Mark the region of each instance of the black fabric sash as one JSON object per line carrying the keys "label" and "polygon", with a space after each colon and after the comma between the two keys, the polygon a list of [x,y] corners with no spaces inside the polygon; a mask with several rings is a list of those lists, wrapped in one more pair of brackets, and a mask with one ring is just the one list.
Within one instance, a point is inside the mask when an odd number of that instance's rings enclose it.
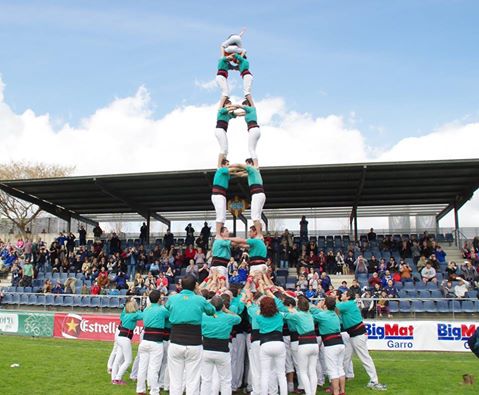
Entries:
{"label": "black fabric sash", "polygon": [[202,325],[182,324],[172,325],[170,337],[170,342],[173,343],[186,346],[195,346],[202,345],[201,326]]}
{"label": "black fabric sash", "polygon": [[229,339],[225,339],[211,338],[203,337],[203,349],[206,350],[212,351],[225,352],[225,353],[229,352]]}
{"label": "black fabric sash", "polygon": [[366,332],[366,328],[363,322],[360,322],[360,323],[354,326],[347,329],[346,328],[346,332],[351,336],[349,337],[354,337],[365,334]]}
{"label": "black fabric sash", "polygon": [[334,334],[323,335],[322,337],[322,340],[325,347],[332,346],[340,344],[344,344],[340,333],[336,333]]}
{"label": "black fabric sash", "polygon": [[299,345],[306,344],[318,344],[316,335],[314,331],[312,331],[298,336]]}
{"label": "black fabric sash", "polygon": [[260,343],[263,344],[268,342],[277,341],[283,342],[283,333],[279,331],[274,331],[272,332],[266,333],[264,334],[260,334]]}

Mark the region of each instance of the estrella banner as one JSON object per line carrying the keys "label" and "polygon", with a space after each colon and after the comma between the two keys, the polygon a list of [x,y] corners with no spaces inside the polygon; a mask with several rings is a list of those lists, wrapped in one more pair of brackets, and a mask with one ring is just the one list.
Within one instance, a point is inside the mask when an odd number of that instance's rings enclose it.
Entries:
{"label": "estrella banner", "polygon": [[444,351],[465,352],[469,351],[467,341],[474,332],[479,323],[475,322],[453,321],[365,321],[368,337],[368,349],[373,350],[414,351]]}
{"label": "estrella banner", "polygon": [[[53,336],[57,338],[61,338],[79,340],[93,340],[114,341],[115,333],[120,322],[119,316],[113,315],[96,315],[71,312],[73,313],[59,313],[55,314]],[[142,323],[140,320],[134,332],[133,341],[138,342],[142,327]]]}
{"label": "estrella banner", "polygon": [[0,333],[16,334],[18,335],[40,337],[53,337],[53,326],[54,318],[53,313],[45,312],[28,312],[4,311],[0,311]]}

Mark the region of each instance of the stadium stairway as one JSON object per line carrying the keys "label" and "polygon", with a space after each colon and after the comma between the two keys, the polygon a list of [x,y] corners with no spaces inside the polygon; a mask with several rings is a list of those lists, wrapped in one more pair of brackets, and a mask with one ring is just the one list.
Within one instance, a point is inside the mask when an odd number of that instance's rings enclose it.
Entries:
{"label": "stadium stairway", "polygon": [[[335,289],[336,289],[341,285],[342,281],[347,281],[349,287],[352,283],[353,278],[354,280],[354,275],[330,275],[331,281]],[[296,269],[294,268],[289,268],[289,277],[295,277],[296,275]]]}
{"label": "stadium stairway", "polygon": [[446,252],[446,260],[447,262],[451,261],[455,261],[457,265],[461,265],[464,263],[464,259],[461,250],[457,247],[453,245],[448,246],[444,245],[442,245],[443,250]]}

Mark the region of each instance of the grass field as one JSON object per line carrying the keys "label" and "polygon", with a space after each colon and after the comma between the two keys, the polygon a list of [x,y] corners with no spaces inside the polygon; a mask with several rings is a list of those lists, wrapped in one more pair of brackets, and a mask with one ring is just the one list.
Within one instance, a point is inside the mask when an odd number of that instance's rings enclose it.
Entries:
{"label": "grass field", "polygon": [[[106,362],[111,349],[111,344],[107,342],[77,341],[54,339],[30,338],[0,335],[0,395],[43,394],[135,394],[135,384],[130,381],[126,387],[112,386],[106,371]],[[469,373],[479,379],[479,360],[470,353],[465,354],[453,353],[382,352],[374,352],[373,355],[381,381],[388,384],[388,394],[438,394],[452,395],[459,394],[479,394],[479,385],[467,386],[462,385],[462,374]],[[347,395],[371,394],[376,392],[365,388],[367,377],[359,362],[354,360],[356,379],[347,383]],[[20,368],[9,368],[12,363],[20,363]]]}

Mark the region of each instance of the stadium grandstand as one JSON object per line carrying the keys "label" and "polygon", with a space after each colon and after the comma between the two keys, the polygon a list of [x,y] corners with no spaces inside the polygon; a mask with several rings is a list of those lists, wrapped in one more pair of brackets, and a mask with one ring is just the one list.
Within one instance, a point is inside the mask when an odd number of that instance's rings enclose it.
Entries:
{"label": "stadium grandstand", "polygon": [[[283,229],[270,229],[265,241],[268,248],[268,265],[276,283],[287,289],[300,291],[312,299],[321,298],[337,289],[353,288],[362,299],[364,318],[421,315],[479,313],[477,291],[479,239],[475,236],[464,240],[459,227],[459,210],[472,196],[479,186],[479,160],[454,160],[450,161],[379,163],[263,168],[262,173],[268,194],[263,220],[268,226],[268,216],[300,219],[303,214],[314,212],[318,218],[349,218],[351,227],[347,234],[320,235],[316,232],[293,234]],[[200,279],[208,277],[211,239],[209,228],[175,237],[170,232],[150,240],[151,221],[156,220],[170,226],[172,221],[212,219],[210,194],[213,170],[190,171],[6,181],[0,182],[0,189],[16,197],[35,204],[68,223],[68,231],[47,244],[33,234],[30,239],[6,240],[1,243],[2,275],[2,308],[64,309],[114,311],[123,306],[127,296],[135,296],[144,302],[150,289],[158,289],[165,295],[176,289],[181,275],[192,273]],[[399,216],[424,215],[435,216],[437,226],[429,232],[376,234],[373,229],[363,234],[358,232],[357,217]],[[133,221],[145,221],[141,238],[120,239],[116,234],[104,235],[98,223],[116,220],[120,214]],[[229,282],[245,283],[248,271],[248,258],[237,248],[228,267]],[[454,212],[455,230],[443,234],[438,222],[450,211]],[[235,180],[230,187],[230,196],[248,200],[247,186]],[[84,224],[90,234],[78,235],[70,234],[72,219]],[[242,221],[247,228],[246,210],[231,219]]]}

